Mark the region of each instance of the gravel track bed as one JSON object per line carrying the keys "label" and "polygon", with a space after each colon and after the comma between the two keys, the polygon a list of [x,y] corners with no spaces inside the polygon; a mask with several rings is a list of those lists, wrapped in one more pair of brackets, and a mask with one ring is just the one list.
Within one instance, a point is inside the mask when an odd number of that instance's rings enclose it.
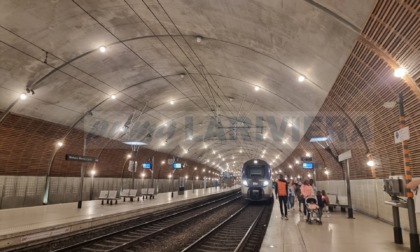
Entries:
{"label": "gravel track bed", "polygon": [[175,231],[168,232],[155,238],[151,241],[146,242],[125,251],[141,251],[145,252],[148,251],[153,252],[176,252],[186,247],[194,241],[206,233],[215,226],[228,217],[233,213],[247,203],[243,200],[239,200],[223,207],[217,211],[210,214],[204,218],[194,222],[195,223],[189,223],[180,227]]}

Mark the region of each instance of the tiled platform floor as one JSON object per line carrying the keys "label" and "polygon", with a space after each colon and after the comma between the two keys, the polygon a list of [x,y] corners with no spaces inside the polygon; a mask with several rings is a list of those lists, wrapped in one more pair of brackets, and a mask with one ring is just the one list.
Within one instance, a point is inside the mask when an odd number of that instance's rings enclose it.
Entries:
{"label": "tiled platform floor", "polygon": [[307,224],[302,214],[298,210],[298,206],[294,205],[296,210],[289,212],[288,220],[281,220],[279,205],[278,200],[276,200],[267,232],[260,251],[265,252],[363,252],[368,251],[373,252],[410,251],[408,232],[403,233],[404,245],[398,245],[393,243],[393,227],[390,225],[381,221],[356,212],[354,215],[355,219],[347,219],[347,213],[338,212],[324,213],[322,220],[323,225],[313,224]]}

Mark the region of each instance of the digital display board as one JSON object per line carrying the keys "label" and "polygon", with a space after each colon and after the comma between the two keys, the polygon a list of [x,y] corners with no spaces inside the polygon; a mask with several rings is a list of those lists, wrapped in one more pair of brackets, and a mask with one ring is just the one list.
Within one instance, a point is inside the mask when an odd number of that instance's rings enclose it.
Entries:
{"label": "digital display board", "polygon": [[314,166],[314,164],[309,162],[304,162],[302,165],[304,169],[312,169]]}
{"label": "digital display board", "polygon": [[180,163],[173,163],[173,168],[176,169],[181,169],[182,168],[182,164]]}
{"label": "digital display board", "polygon": [[152,167],[151,163],[143,163],[142,166],[144,169],[151,169]]}

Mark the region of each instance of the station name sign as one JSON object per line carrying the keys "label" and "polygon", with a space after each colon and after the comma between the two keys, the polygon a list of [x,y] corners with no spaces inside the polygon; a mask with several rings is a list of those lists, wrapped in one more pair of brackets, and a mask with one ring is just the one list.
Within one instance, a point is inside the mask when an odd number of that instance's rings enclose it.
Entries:
{"label": "station name sign", "polygon": [[66,154],[65,159],[70,161],[74,161],[91,162],[97,162],[99,161],[98,158],[94,157],[84,156],[70,154]]}

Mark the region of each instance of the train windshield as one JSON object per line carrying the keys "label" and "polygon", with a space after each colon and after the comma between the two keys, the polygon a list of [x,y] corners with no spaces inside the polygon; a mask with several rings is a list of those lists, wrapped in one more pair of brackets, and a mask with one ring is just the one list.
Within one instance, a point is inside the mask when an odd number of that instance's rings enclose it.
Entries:
{"label": "train windshield", "polygon": [[247,178],[248,177],[264,177],[266,172],[265,165],[249,165],[247,167],[246,165],[246,170],[245,170]]}

